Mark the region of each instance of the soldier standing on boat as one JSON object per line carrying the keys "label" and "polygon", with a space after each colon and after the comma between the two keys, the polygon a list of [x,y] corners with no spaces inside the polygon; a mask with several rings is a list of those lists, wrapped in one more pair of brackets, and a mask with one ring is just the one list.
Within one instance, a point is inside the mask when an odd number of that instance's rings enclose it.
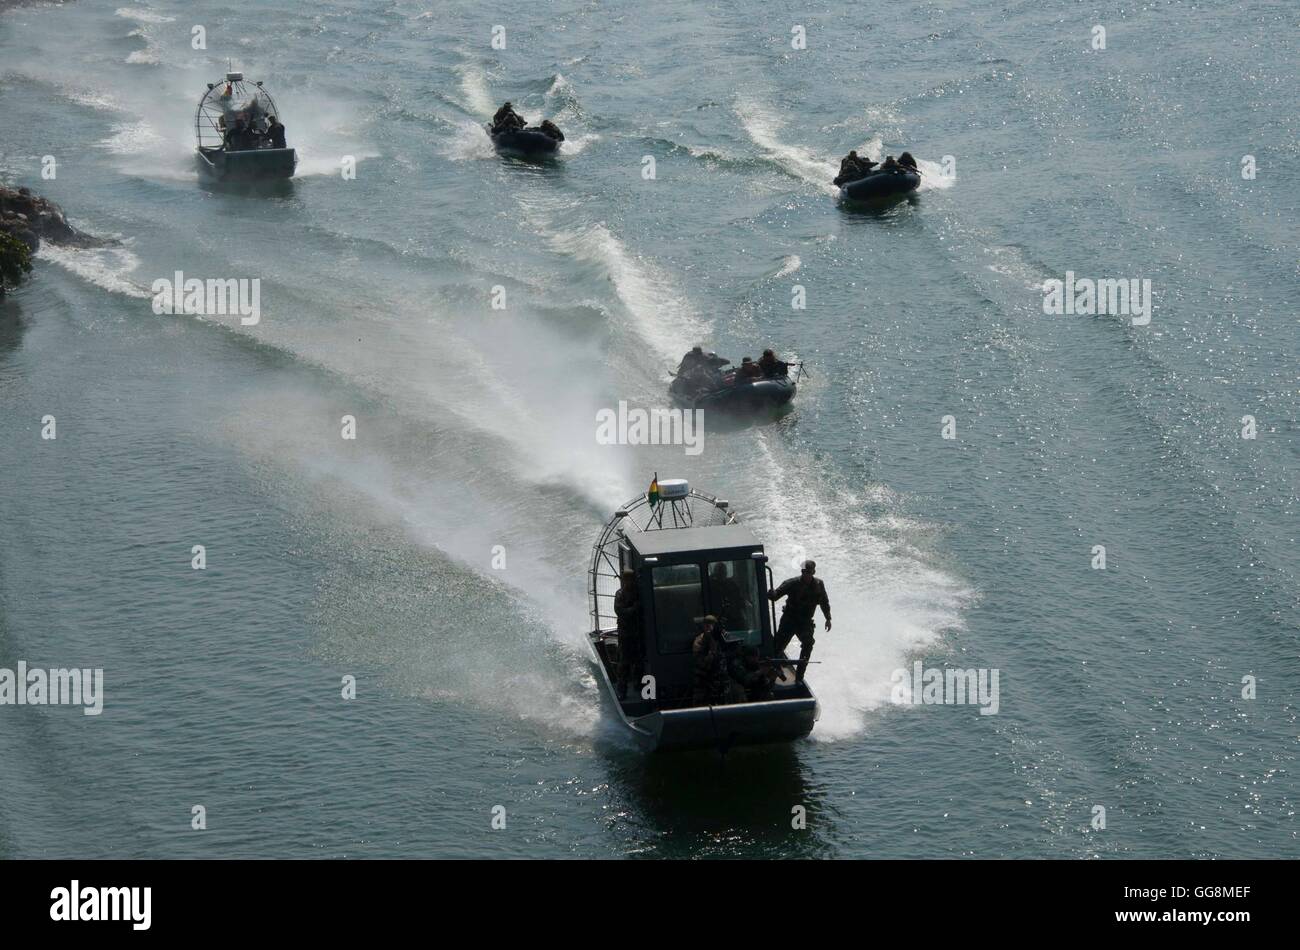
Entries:
{"label": "soldier standing on boat", "polygon": [[619,652],[618,675],[618,693],[620,701],[626,697],[626,689],[629,681],[639,684],[644,665],[644,641],[640,593],[636,583],[636,573],[630,569],[624,569],[620,576],[620,587],[614,598],[614,606],[617,622]]}
{"label": "soldier standing on boat", "polygon": [[800,576],[788,579],[768,595],[773,602],[788,597],[782,613],[775,640],[776,652],[783,652],[793,637],[797,636],[801,644],[800,656],[795,679],[801,683],[814,645],[815,611],[820,605],[824,617],[826,632],[831,630],[831,613],[827,594],[823,582],[815,576],[815,561],[806,559],[803,564]]}
{"label": "soldier standing on boat", "polygon": [[282,149],[287,147],[286,142],[285,129],[284,125],[277,120],[276,116],[272,115],[268,117],[268,125],[266,133],[266,138],[270,148]]}

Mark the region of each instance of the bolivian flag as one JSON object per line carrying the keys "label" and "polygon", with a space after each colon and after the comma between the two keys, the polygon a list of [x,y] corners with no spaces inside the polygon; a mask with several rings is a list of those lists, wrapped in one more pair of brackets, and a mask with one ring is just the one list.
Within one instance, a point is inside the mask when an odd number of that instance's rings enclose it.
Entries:
{"label": "bolivian flag", "polygon": [[659,502],[660,498],[656,472],[649,487],[647,494],[648,503],[651,509]]}

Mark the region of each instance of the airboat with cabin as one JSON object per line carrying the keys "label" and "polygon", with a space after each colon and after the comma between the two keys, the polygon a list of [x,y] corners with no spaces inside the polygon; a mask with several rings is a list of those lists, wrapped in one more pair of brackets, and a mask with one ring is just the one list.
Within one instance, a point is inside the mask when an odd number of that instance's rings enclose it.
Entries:
{"label": "airboat with cabin", "polygon": [[[613,699],[621,721],[646,750],[717,749],[723,752],[735,746],[787,742],[809,735],[819,714],[818,702],[806,681],[797,680],[792,662],[775,649],[776,612],[768,594],[776,585],[761,541],[736,518],[727,501],[692,489],[685,479],[656,479],[649,490],[620,507],[605,526],[593,548],[589,572],[591,628],[588,638],[605,692]],[[719,705],[695,703],[693,645],[708,614],[722,618],[728,641],[778,672],[763,698]],[[635,683],[625,696],[617,688],[620,643],[613,603],[623,570],[632,570],[640,596],[644,673],[653,687],[651,699],[642,683]]]}
{"label": "airboat with cabin", "polygon": [[274,100],[261,81],[248,82],[242,72],[230,71],[221,82],[210,83],[196,110],[195,125],[197,143],[196,160],[201,173],[214,180],[270,180],[291,178],[297,163],[296,150],[283,144],[283,126],[277,135],[270,119],[281,116]]}

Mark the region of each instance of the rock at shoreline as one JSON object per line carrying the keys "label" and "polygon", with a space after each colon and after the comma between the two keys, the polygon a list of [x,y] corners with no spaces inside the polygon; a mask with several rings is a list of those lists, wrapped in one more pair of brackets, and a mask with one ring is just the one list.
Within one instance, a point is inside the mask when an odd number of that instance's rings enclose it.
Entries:
{"label": "rock at shoreline", "polygon": [[52,243],[75,246],[92,246],[104,243],[71,227],[59,206],[49,200],[34,194],[27,187],[11,188],[0,185],[0,231],[11,235],[26,244],[33,253],[39,248],[41,240],[47,240]]}

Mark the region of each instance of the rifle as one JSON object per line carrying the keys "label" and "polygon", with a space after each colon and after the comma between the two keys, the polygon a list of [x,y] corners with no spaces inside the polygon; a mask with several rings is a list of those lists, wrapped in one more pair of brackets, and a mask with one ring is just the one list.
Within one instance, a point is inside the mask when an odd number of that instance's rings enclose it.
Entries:
{"label": "rifle", "polygon": [[806,370],[804,366],[804,361],[800,360],[798,361],[785,361],[788,367],[796,367],[797,371],[795,377],[796,384],[804,375],[811,379],[811,373]]}
{"label": "rifle", "polygon": [[[797,670],[800,664],[799,659],[777,658],[756,658],[763,675],[773,682],[781,679],[787,668],[793,672]],[[821,662],[808,660],[808,664],[818,664]]]}

